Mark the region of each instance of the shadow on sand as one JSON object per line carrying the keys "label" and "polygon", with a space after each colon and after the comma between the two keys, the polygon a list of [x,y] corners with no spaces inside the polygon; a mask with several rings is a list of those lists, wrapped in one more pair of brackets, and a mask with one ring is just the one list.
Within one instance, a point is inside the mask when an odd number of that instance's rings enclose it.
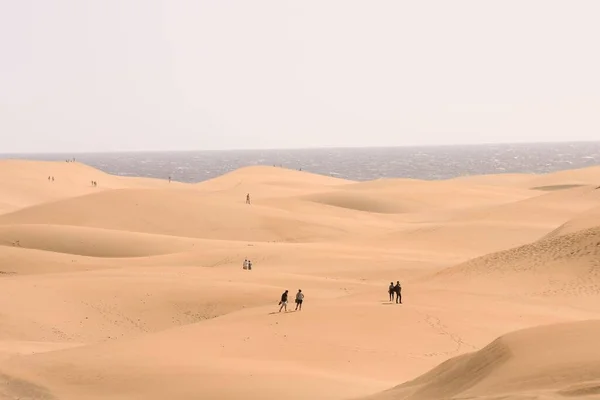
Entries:
{"label": "shadow on sand", "polygon": [[288,314],[298,312],[297,310],[288,310],[287,312],[283,311],[279,312],[277,311],[269,313],[268,315],[286,314]]}

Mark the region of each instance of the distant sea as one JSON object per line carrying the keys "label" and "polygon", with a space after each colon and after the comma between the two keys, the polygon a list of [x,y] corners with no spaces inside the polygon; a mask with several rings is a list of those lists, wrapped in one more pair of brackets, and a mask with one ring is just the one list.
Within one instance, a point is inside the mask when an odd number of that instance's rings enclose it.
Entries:
{"label": "distant sea", "polygon": [[175,152],[138,152],[71,154],[20,154],[0,155],[0,158],[22,158],[40,160],[64,160],[71,158],[114,175],[160,178],[165,179],[171,176],[173,180],[185,182],[200,182],[246,166],[259,165],[277,166],[360,181],[396,177],[436,180],[471,175],[507,173],[542,173],[600,165],[600,142],[579,143],[506,144],[455,146],[364,148],[339,148],[272,150],[193,151]]}

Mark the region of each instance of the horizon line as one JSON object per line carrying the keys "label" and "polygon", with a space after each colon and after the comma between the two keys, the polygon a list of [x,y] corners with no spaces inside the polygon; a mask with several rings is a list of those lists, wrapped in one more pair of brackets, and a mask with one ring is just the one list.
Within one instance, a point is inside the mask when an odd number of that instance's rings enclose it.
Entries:
{"label": "horizon line", "polygon": [[108,150],[94,151],[84,150],[70,151],[66,150],[54,151],[43,151],[23,152],[19,151],[1,152],[0,156],[21,155],[38,155],[97,154],[138,153],[173,153],[196,152],[229,152],[278,151],[301,150],[320,150],[373,149],[404,148],[422,148],[445,147],[469,147],[499,145],[541,145],[564,144],[583,144],[590,143],[599,144],[600,140],[575,140],[571,141],[563,140],[555,141],[533,142],[490,142],[470,143],[448,144],[422,144],[400,145],[344,146],[338,146],[292,147],[254,148],[205,149],[168,149],[164,150],[150,149],[126,150]]}

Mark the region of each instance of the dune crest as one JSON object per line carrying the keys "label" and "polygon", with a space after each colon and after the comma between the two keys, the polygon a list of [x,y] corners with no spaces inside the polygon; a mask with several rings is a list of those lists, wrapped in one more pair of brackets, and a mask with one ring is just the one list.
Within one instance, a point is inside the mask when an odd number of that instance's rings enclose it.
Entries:
{"label": "dune crest", "polygon": [[577,215],[573,218],[566,222],[556,229],[547,235],[548,238],[564,235],[572,233],[594,227],[600,226],[600,206],[591,209],[587,211],[581,213]]}
{"label": "dune crest", "polygon": [[483,400],[487,399],[510,398],[518,399],[533,398],[563,398],[563,396],[577,396],[596,395],[600,393],[600,348],[595,341],[600,332],[600,321],[594,320],[533,328],[508,334],[501,337],[477,352],[460,356],[449,360],[427,373],[412,381],[376,396],[368,397],[369,400],[426,400],[475,398]]}
{"label": "dune crest", "polygon": [[569,234],[541,239],[530,244],[480,257],[459,265],[440,271],[433,277],[432,282],[440,283],[444,282],[469,286],[475,288],[479,287],[485,290],[497,290],[509,293],[532,294],[546,296],[560,295],[583,296],[600,296],[600,226]]}

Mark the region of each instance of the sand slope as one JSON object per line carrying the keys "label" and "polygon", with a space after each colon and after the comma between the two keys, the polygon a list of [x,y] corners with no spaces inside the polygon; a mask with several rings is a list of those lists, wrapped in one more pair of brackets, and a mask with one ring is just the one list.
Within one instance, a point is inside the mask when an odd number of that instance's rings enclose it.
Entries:
{"label": "sand slope", "polygon": [[[547,398],[597,395],[596,349],[597,323],[576,321],[600,320],[600,222],[597,218],[600,194],[592,183],[599,172],[595,168],[538,176],[518,175],[470,177],[436,182],[402,179],[356,182],[273,167],[247,167],[198,184],[112,176],[77,163],[52,163],[0,160],[0,399],[232,399],[346,399],[366,397],[423,400],[442,398]],[[306,295],[303,311],[277,312],[280,295],[286,288],[292,297],[301,288]],[[390,281],[402,281],[403,304],[390,303],[387,289]],[[241,269],[245,257],[255,262],[252,272]],[[252,205],[244,204],[249,192]],[[555,348],[554,357],[544,352]]]}
{"label": "sand slope", "polygon": [[309,240],[314,236],[338,234],[336,228],[322,224],[304,222],[300,217],[281,211],[262,208],[258,206],[248,206],[242,203],[229,200],[229,205],[220,198],[211,198],[199,191],[186,189],[119,189],[43,204],[0,216],[0,224],[43,224],[79,226],[176,236],[232,240],[265,241],[282,241]]}
{"label": "sand slope", "polygon": [[4,245],[22,249],[33,249],[94,257],[140,257],[180,252],[193,249],[195,242],[170,236],[162,236],[143,234],[132,234],[127,232],[85,228],[77,226],[43,225],[0,225],[0,246]]}
{"label": "sand slope", "polygon": [[[143,178],[130,179],[110,175],[80,163],[30,161],[22,160],[0,160],[0,183],[3,189],[0,195],[0,214],[51,201],[84,195],[109,189],[126,188],[167,187],[168,183],[160,180]],[[92,187],[91,183],[92,179],[98,183],[98,187]],[[174,182],[172,186],[180,186],[184,184]],[[47,178],[54,177],[53,181]]]}
{"label": "sand slope", "polygon": [[560,227],[548,234],[548,237],[558,236],[572,233],[589,228],[600,226],[600,207],[596,207],[581,213],[577,215],[573,218],[561,225]]}
{"label": "sand slope", "polygon": [[472,290],[489,292],[493,291],[514,295],[556,296],[587,297],[600,295],[600,226],[561,236],[549,237],[530,244],[480,257],[459,265],[437,272],[430,282],[435,284],[454,285]]}
{"label": "sand slope", "polygon": [[469,176],[457,178],[451,181],[513,187],[518,187],[536,190],[547,191],[551,191],[580,186],[600,186],[600,167],[587,167],[589,168],[571,169],[545,174],[503,174],[479,176]]}
{"label": "sand slope", "polygon": [[500,337],[479,351],[451,359],[421,377],[384,393],[368,398],[375,400],[424,400],[477,398],[478,399],[534,399],[597,398],[600,394],[600,347],[596,343],[600,330],[600,320],[538,327],[516,332]]}

